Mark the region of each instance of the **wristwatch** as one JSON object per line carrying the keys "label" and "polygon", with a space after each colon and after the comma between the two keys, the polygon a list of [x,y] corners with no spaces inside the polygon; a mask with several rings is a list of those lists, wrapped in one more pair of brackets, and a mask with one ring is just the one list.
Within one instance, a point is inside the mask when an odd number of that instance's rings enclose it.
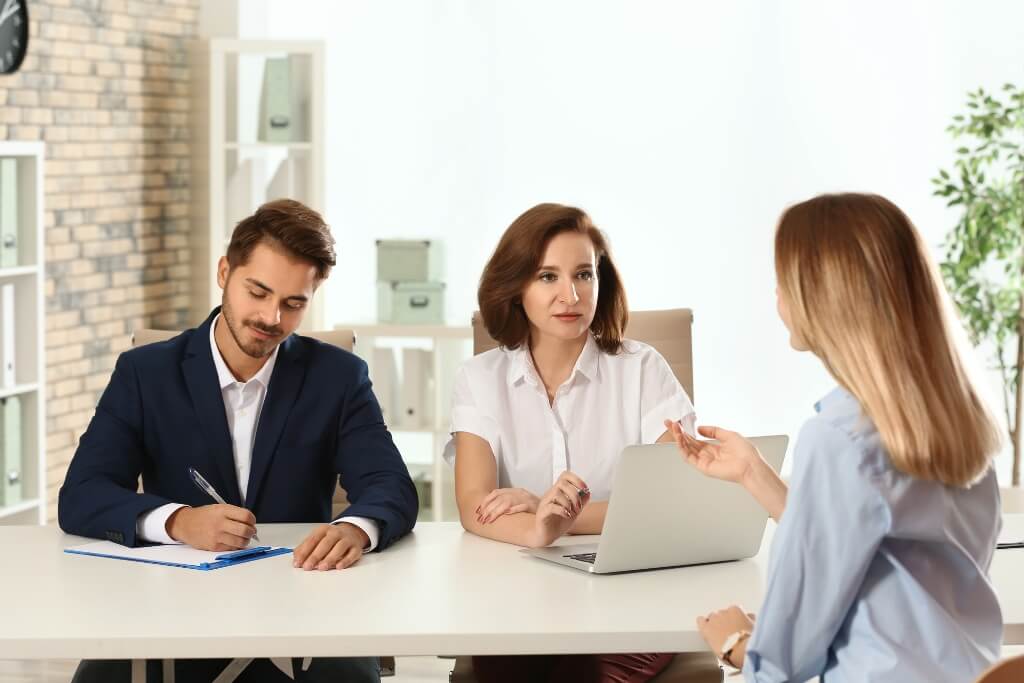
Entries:
{"label": "wristwatch", "polygon": [[751,635],[750,630],[742,630],[733,633],[726,637],[723,642],[719,658],[726,663],[734,668],[739,668],[731,661],[730,657],[732,653],[740,644],[748,639]]}

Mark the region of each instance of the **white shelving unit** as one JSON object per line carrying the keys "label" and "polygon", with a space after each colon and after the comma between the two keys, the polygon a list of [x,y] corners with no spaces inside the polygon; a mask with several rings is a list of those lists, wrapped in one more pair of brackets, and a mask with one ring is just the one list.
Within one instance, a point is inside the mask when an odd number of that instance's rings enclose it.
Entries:
{"label": "white shelving unit", "polygon": [[432,521],[449,521],[459,519],[454,496],[454,478],[451,469],[442,459],[442,450],[448,438],[450,401],[456,371],[460,363],[472,354],[472,328],[468,326],[369,324],[338,324],[338,329],[352,329],[357,339],[353,351],[368,363],[370,377],[379,398],[385,399],[388,391],[399,392],[402,385],[411,381],[404,374],[409,368],[401,368],[401,372],[386,387],[383,378],[387,376],[375,364],[373,349],[386,346],[395,350],[397,364],[401,365],[402,349],[413,348],[431,351],[429,367],[422,368],[425,377],[418,378],[417,385],[429,378],[429,389],[425,399],[430,401],[428,423],[412,422],[396,416],[389,420],[389,428],[414,477],[422,476],[430,484],[430,506],[420,505],[428,509]]}
{"label": "white shelving unit", "polygon": [[[0,466],[6,466],[1,474],[6,479],[15,471],[21,483],[17,500],[12,501],[0,496],[0,524],[43,524],[47,518],[45,435],[45,355],[44,292],[45,286],[44,249],[43,172],[46,146],[41,142],[20,142],[0,141],[0,163],[13,165],[16,180],[15,205],[17,258],[14,264],[1,265],[6,262],[0,257],[0,287],[13,284],[14,300],[13,331],[14,339],[14,384],[5,385],[0,375],[0,403],[5,410],[11,398],[16,398],[20,409],[20,430],[15,441],[20,442],[20,454],[12,456],[5,445],[11,441],[0,442]],[[7,234],[11,227],[3,220],[4,212],[0,206],[0,228]],[[11,334],[11,330],[0,330],[0,335]],[[6,200],[0,187],[0,203]]]}
{"label": "white shelving unit", "polygon": [[[216,277],[217,262],[224,253],[235,225],[266,201],[285,197],[296,199],[320,212],[324,213],[324,44],[310,41],[272,41],[213,38],[196,41],[192,47],[193,89],[192,125],[193,289],[190,322],[197,324],[222,300]],[[267,134],[262,121],[280,108],[277,103],[263,107],[264,79],[269,67],[279,67],[284,59],[287,63],[289,95],[288,133]],[[323,295],[315,297],[302,327],[306,331],[323,329]],[[276,92],[272,85],[265,90]]]}

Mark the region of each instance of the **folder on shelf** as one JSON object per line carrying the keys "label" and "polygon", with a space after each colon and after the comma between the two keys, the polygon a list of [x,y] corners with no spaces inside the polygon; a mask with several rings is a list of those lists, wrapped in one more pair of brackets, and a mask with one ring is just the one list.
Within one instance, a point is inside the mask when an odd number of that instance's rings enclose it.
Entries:
{"label": "folder on shelf", "polygon": [[15,318],[15,284],[12,282],[0,283],[0,388],[14,386],[16,377],[15,366],[15,337],[16,333]]}
{"label": "folder on shelf", "polygon": [[281,160],[271,180],[267,186],[266,195],[267,201],[281,198],[290,198],[305,202],[309,202],[309,185],[305,170],[305,165],[302,159],[289,153],[287,157]]}
{"label": "folder on shelf", "polygon": [[430,350],[415,348],[403,348],[402,353],[402,378],[400,394],[400,425],[406,429],[425,429],[433,426],[432,393],[433,356]]}
{"label": "folder on shelf", "polygon": [[[228,229],[233,229],[234,225],[255,211],[265,200],[263,189],[265,182],[265,163],[263,159],[245,159],[240,161],[229,177],[224,198]],[[225,237],[231,237],[229,232]]]}
{"label": "folder on shelf", "polygon": [[0,268],[10,268],[15,267],[19,264],[18,253],[18,240],[19,236],[18,221],[17,174],[17,158],[1,158],[0,163]]}
{"label": "folder on shelf", "polygon": [[260,119],[258,131],[260,141],[269,142],[289,142],[293,140],[294,116],[292,109],[291,76],[291,67],[287,57],[269,58],[265,60],[259,113]]}
{"label": "folder on shelf", "polygon": [[22,496],[22,480],[21,397],[11,396],[0,400],[0,476],[0,506],[8,506],[20,503]]}
{"label": "folder on shelf", "polygon": [[158,545],[130,548],[108,541],[97,541],[65,549],[64,553],[96,557],[123,560],[205,571],[238,565],[293,552],[291,548],[283,547],[259,546],[226,553],[200,550],[183,545]]}
{"label": "folder on shelf", "polygon": [[394,349],[390,347],[375,347],[372,351],[372,375],[373,390],[381,409],[385,424],[393,427],[398,424],[397,417],[396,399],[397,371]]}

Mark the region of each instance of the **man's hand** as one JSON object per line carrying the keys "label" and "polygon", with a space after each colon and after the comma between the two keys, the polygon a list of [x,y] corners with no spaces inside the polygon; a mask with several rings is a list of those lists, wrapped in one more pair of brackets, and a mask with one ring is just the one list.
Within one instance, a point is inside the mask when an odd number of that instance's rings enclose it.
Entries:
{"label": "man's hand", "polygon": [[294,567],[300,567],[307,571],[315,569],[322,571],[333,569],[344,569],[356,563],[362,555],[370,540],[366,532],[354,524],[342,522],[333,525],[325,524],[315,529],[294,551]]}
{"label": "man's hand", "polygon": [[167,520],[165,528],[169,536],[173,539],[198,549],[213,551],[232,551],[248,547],[251,537],[256,533],[255,518],[251,510],[227,504],[214,504],[200,507],[182,507],[175,511]]}

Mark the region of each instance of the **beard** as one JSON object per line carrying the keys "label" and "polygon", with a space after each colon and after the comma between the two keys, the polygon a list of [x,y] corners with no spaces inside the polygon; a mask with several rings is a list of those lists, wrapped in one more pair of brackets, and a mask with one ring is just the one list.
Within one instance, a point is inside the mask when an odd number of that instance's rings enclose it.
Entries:
{"label": "beard", "polygon": [[[233,310],[225,295],[222,300],[222,315],[229,331],[238,347],[247,355],[255,359],[260,359],[269,356],[277,346],[283,331],[278,327],[268,327],[255,321],[239,321],[234,314]],[[270,339],[259,339],[245,334],[245,328],[249,327],[272,336]]]}

